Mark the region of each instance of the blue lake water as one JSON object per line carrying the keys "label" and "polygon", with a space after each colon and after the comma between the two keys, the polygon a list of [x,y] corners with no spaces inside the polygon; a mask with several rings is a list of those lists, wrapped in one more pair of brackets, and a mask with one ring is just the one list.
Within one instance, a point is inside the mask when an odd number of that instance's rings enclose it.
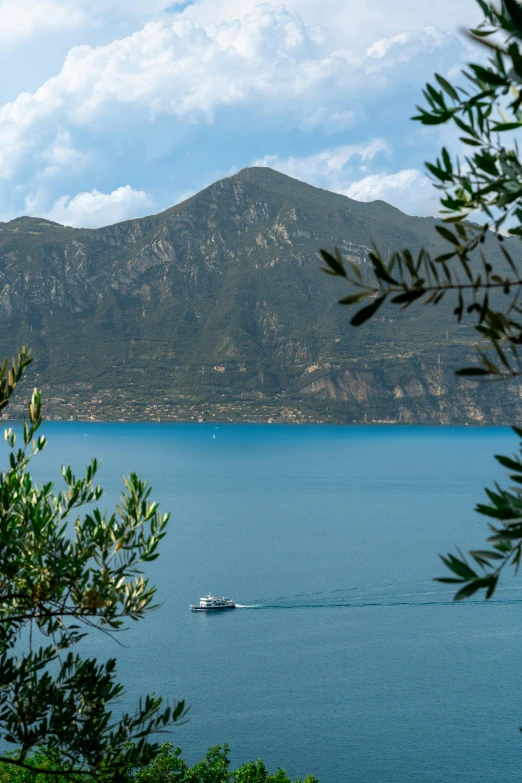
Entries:
{"label": "blue lake water", "polygon": [[[451,591],[431,580],[443,572],[437,553],[484,545],[487,524],[472,509],[483,496],[483,487],[504,476],[492,455],[516,451],[519,442],[508,429],[456,429],[233,425],[189,425],[46,423],[49,446],[32,469],[43,479],[55,476],[62,461],[70,462],[79,473],[91,455],[104,459],[99,480],[107,489],[102,505],[110,507],[118,497],[122,474],[134,470],[149,478],[163,510],[171,510],[170,528],[159,558],[148,571],[158,588],[162,607],[121,637],[127,646],[122,649],[102,635],[89,643],[89,653],[118,656],[120,674],[128,689],[125,706],[131,706],[139,695],[155,690],[171,698],[184,697],[192,704],[191,721],[166,738],[183,748],[186,758],[195,763],[211,745],[230,742],[233,764],[261,757],[273,772],[279,764],[293,776],[313,773],[323,783],[518,782],[522,757],[522,584],[508,573],[496,600],[452,604]],[[232,597],[246,608],[210,616],[189,613],[188,607],[208,591]]]}

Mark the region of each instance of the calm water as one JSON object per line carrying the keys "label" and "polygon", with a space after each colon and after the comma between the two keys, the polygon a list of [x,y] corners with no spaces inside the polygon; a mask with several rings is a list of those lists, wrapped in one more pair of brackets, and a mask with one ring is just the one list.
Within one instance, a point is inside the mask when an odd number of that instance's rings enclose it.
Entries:
{"label": "calm water", "polygon": [[[160,559],[149,569],[164,605],[124,636],[125,650],[99,636],[89,651],[119,656],[121,676],[129,689],[128,707],[138,695],[154,690],[170,697],[185,697],[192,705],[192,720],[169,738],[195,763],[211,744],[230,742],[234,764],[261,756],[274,772],[279,764],[293,776],[314,773],[322,783],[442,783],[448,781],[508,783],[519,779],[522,750],[522,579],[517,583],[509,573],[496,602],[451,603],[451,593],[430,579],[443,573],[437,555],[455,546],[482,546],[486,525],[472,510],[485,484],[504,477],[492,454],[515,451],[518,441],[509,430],[396,428],[87,424],[53,424],[44,427],[50,443],[36,470],[42,477],[53,477],[61,461],[70,461],[78,472],[91,455],[104,458],[100,481],[108,490],[104,501],[109,506],[118,496],[122,474],[134,469],[150,479],[157,499],[173,514]],[[207,591],[227,594],[246,608],[212,617],[189,613],[188,606]]]}

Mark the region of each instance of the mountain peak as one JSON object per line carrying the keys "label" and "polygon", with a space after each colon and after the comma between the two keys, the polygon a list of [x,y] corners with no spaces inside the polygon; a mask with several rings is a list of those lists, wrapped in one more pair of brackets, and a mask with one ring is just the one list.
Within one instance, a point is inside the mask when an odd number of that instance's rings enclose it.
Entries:
{"label": "mountain peak", "polygon": [[239,178],[268,180],[273,179],[294,179],[294,178],[268,166],[253,166],[249,167],[246,167],[240,170],[235,176]]}
{"label": "mountain peak", "polygon": [[332,193],[312,185],[306,182],[267,166],[252,166],[240,170],[235,176],[235,178],[261,185],[267,186],[302,186],[319,191]]}

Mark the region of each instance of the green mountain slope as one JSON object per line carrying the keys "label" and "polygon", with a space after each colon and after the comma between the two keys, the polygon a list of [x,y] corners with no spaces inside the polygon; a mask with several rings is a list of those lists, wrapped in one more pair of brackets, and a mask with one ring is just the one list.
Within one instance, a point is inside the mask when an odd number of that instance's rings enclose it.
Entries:
{"label": "green mountain slope", "polygon": [[[266,168],[250,168],[219,182],[161,214],[93,230],[67,228],[41,219],[21,218],[0,225],[0,354],[10,354],[22,342],[31,345],[37,358],[30,381],[46,389],[46,414],[61,418],[268,420],[448,422],[509,422],[522,419],[521,386],[483,385],[455,379],[453,369],[470,358],[475,337],[469,325],[456,326],[449,307],[380,310],[380,319],[355,331],[349,324],[349,311],[336,303],[343,292],[341,283],[322,273],[317,248],[337,246],[364,269],[372,239],[383,249],[440,245],[433,219],[409,217],[383,202],[361,203],[308,185]],[[493,241],[489,252],[498,253]]]}

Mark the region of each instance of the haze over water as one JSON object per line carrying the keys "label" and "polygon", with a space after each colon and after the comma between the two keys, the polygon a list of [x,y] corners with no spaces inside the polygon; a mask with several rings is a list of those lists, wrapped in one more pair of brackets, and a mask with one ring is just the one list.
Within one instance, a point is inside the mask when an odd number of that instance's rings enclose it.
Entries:
{"label": "haze over water", "polygon": [[[323,783],[518,782],[522,757],[522,583],[508,573],[494,601],[451,602],[452,591],[431,581],[443,572],[437,553],[484,546],[486,523],[472,508],[484,499],[483,487],[505,477],[492,455],[516,451],[519,442],[510,430],[237,425],[156,425],[49,423],[44,426],[50,445],[32,469],[40,478],[57,476],[60,462],[70,461],[78,474],[91,455],[104,459],[98,480],[107,490],[102,506],[112,507],[119,494],[122,474],[135,470],[150,479],[162,509],[172,511],[169,533],[149,574],[158,586],[162,607],[121,637],[127,647],[121,648],[100,635],[88,643],[92,654],[118,656],[120,674],[129,690],[125,708],[151,690],[192,703],[191,721],[165,738],[182,747],[186,758],[195,763],[212,744],[230,743],[233,764],[261,757],[273,772],[279,764],[293,776],[312,773]],[[189,606],[208,591],[233,598],[246,608],[210,616],[189,613]]]}

